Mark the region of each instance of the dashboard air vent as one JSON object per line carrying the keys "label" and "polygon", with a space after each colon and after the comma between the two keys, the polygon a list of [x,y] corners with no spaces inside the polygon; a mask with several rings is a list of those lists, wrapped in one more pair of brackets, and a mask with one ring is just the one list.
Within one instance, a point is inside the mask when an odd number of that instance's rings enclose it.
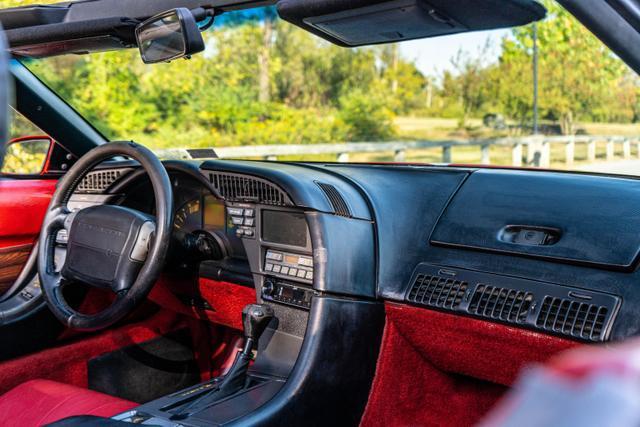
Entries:
{"label": "dashboard air vent", "polygon": [[77,187],[76,191],[90,193],[102,193],[118,179],[123,175],[126,170],[120,169],[115,169],[111,170],[101,170],[90,172],[85,176]]}
{"label": "dashboard air vent", "polygon": [[458,307],[468,287],[468,283],[441,277],[424,275],[418,275],[412,287],[408,296],[409,301],[435,307],[446,308],[452,309]]}
{"label": "dashboard air vent", "polygon": [[405,295],[405,300],[409,303],[499,322],[585,341],[598,342],[607,341],[622,300],[617,296],[603,292],[501,275],[421,263],[417,266]]}
{"label": "dashboard air vent", "polygon": [[214,172],[209,174],[209,178],[211,183],[219,193],[221,197],[227,201],[257,203],[282,206],[288,205],[292,205],[292,203],[284,191],[267,181],[259,178],[244,175],[228,173]]}
{"label": "dashboard air vent", "polygon": [[536,325],[540,328],[550,331],[570,335],[577,338],[581,338],[591,340],[596,340],[601,334],[605,325],[608,311],[607,307],[587,303],[583,302],[545,296],[541,309],[536,321]]}
{"label": "dashboard air vent", "polygon": [[519,291],[498,287],[479,284],[474,292],[469,305],[468,313],[499,320],[516,323],[525,323],[528,311],[533,300],[533,294],[529,292]]}
{"label": "dashboard air vent", "polygon": [[339,192],[333,185],[319,182],[315,182],[321,189],[324,193],[330,202],[333,208],[336,215],[347,217],[351,217],[351,213],[349,208],[346,202],[342,196]]}

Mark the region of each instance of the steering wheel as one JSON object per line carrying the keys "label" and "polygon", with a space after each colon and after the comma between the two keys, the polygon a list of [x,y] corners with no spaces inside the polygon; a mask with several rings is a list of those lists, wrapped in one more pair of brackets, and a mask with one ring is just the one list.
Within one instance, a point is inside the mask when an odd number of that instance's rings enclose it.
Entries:
{"label": "steering wheel", "polygon": [[[161,274],[170,241],[173,219],[173,196],[169,177],[163,165],[149,149],[132,142],[106,143],[93,149],[76,162],[60,181],[47,210],[40,234],[38,252],[38,272],[46,303],[57,319],[72,329],[90,331],[105,328],[123,318],[145,298]],[[154,191],[156,218],[136,210],[116,205],[97,205],[73,212],[66,206],[74,190],[87,173],[100,163],[115,156],[125,156],[138,161],[149,177]],[[83,314],[70,307],[63,293],[64,285],[70,282],[79,282],[86,286],[92,286],[113,291],[116,298],[109,307],[96,314]],[[66,259],[62,268],[56,268],[54,256],[57,233],[66,228],[68,235]]]}

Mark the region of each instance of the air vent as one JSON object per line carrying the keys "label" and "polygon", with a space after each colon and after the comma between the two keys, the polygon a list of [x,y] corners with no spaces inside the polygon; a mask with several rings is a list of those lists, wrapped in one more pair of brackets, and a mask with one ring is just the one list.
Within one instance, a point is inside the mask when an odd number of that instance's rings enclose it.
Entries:
{"label": "air vent", "polygon": [[621,302],[620,298],[610,294],[572,287],[494,274],[420,263],[414,272],[405,299],[410,303],[509,324],[581,340],[595,342],[607,341]]}
{"label": "air vent", "polygon": [[330,202],[333,208],[336,215],[347,217],[351,217],[351,213],[349,208],[347,204],[342,196],[339,192],[333,185],[319,182],[315,182],[322,190]]}
{"label": "air vent", "polygon": [[474,292],[467,312],[480,316],[503,321],[517,323],[525,323],[528,311],[533,300],[533,295],[532,293],[503,288],[481,284],[479,284]]}
{"label": "air vent", "polygon": [[467,283],[447,278],[424,275],[418,275],[413,285],[407,298],[409,301],[434,307],[450,309],[457,308],[460,304],[468,287]]}
{"label": "air vent", "polygon": [[275,205],[284,206],[293,204],[285,193],[274,185],[263,179],[236,174],[214,172],[209,174],[210,181],[219,193],[221,197],[227,201],[258,203],[270,205]]}
{"label": "air vent", "polygon": [[542,329],[575,337],[594,341],[598,341],[603,331],[608,312],[607,307],[587,303],[583,302],[545,296],[541,309],[536,321],[536,325]]}
{"label": "air vent", "polygon": [[85,176],[77,187],[76,191],[90,193],[102,193],[127,171],[119,168],[113,170],[102,170],[90,172]]}

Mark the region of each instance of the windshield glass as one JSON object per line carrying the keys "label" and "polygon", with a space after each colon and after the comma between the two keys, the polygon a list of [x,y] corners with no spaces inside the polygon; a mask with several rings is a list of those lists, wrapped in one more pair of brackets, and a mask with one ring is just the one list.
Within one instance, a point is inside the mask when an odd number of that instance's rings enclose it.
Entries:
{"label": "windshield glass", "polygon": [[143,64],[136,50],[25,61],[27,66],[111,140],[137,140],[166,157],[184,156],[182,149],[213,147],[220,157],[289,160],[375,162],[389,161],[475,163],[635,173],[638,145],[640,105],[638,76],[561,7],[547,0],[548,16],[543,22],[519,28],[458,35],[353,49],[339,48],[278,18],[273,8],[223,14],[205,34],[206,51],[190,59],[152,65]]}

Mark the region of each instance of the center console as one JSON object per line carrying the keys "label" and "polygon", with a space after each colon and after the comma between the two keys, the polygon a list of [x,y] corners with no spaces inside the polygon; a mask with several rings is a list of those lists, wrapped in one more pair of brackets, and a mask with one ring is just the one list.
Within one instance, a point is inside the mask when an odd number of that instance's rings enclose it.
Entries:
{"label": "center console", "polygon": [[[222,234],[230,246],[221,252],[229,254],[243,254],[251,272],[259,306],[270,312],[269,322],[261,324],[261,332],[253,337],[245,320],[245,338],[250,345],[237,355],[233,365],[225,375],[144,404],[134,410],[117,416],[116,420],[144,425],[175,426],[205,426],[228,425],[238,418],[253,412],[270,400],[283,388],[300,354],[313,297],[322,295],[313,289],[315,274],[311,235],[305,212],[297,208],[226,200],[223,212],[216,208],[216,201],[204,200],[203,228],[205,232]],[[249,366],[254,340],[257,357]],[[214,222],[206,214],[215,211],[217,216]],[[243,246],[241,252],[231,245],[239,243]]]}

